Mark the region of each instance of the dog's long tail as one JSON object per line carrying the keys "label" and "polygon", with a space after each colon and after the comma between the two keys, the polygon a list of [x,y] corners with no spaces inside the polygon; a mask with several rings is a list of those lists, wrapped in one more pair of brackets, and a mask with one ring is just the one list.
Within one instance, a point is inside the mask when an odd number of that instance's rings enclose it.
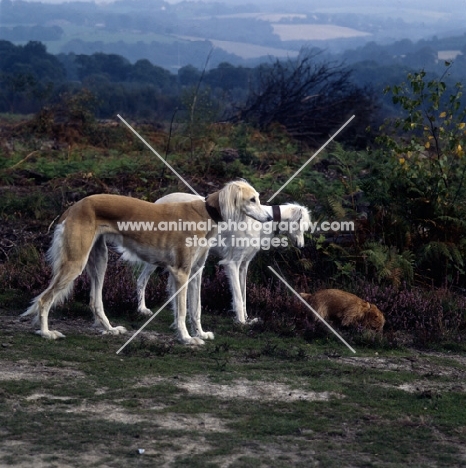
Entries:
{"label": "dog's long tail", "polygon": [[21,315],[22,317],[36,314],[37,318],[39,317],[40,309],[40,302],[43,296],[53,287],[57,292],[54,298],[54,303],[59,304],[63,302],[69,294],[72,289],[74,281],[71,281],[64,285],[65,281],[62,281],[66,278],[60,278],[60,273],[62,272],[64,260],[64,256],[65,220],[56,226],[52,242],[47,254],[47,261],[52,264],[53,278],[48,288],[35,298],[34,298],[30,307]]}

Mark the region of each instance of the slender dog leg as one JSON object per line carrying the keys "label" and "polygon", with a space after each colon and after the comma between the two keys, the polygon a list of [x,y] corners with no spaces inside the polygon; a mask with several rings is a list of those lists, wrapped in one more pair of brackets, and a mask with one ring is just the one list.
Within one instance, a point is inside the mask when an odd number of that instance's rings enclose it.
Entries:
{"label": "slender dog leg", "polygon": [[236,321],[243,324],[247,322],[244,314],[244,310],[242,294],[239,275],[239,263],[231,261],[223,265],[229,280],[231,292],[232,292],[232,301],[233,309],[236,314]]}
{"label": "slender dog leg", "polygon": [[64,266],[62,265],[60,269],[54,276],[50,285],[41,295],[36,298],[31,306],[22,316],[34,314],[36,315],[35,321],[40,320],[40,329],[36,333],[47,339],[56,339],[65,337],[62,333],[53,330],[49,330],[48,323],[48,318],[49,312],[52,306],[63,301],[69,293],[72,288],[75,278],[80,275],[83,269],[83,265],[79,262],[71,262]]}
{"label": "slender dog leg", "polygon": [[64,337],[63,334],[57,331],[49,330],[48,323],[48,317],[51,307],[64,301],[72,289],[74,280],[81,274],[87,262],[87,259],[94,240],[94,234],[92,227],[86,226],[75,228],[78,232],[76,237],[80,239],[79,248],[74,250],[69,244],[64,242],[66,238],[66,231],[70,228],[63,222],[56,227],[52,244],[49,250],[48,255],[53,265],[54,274],[51,282],[47,289],[41,294],[35,298],[32,304],[29,308],[22,316],[35,315],[35,322],[40,319],[40,329],[36,332],[44,338],[55,339]]}
{"label": "slender dog leg", "polygon": [[105,313],[102,298],[102,293],[103,285],[108,259],[108,250],[103,236],[97,239],[89,255],[88,262],[86,266],[86,271],[90,279],[91,284],[90,303],[90,307],[93,313],[95,321],[93,326],[101,326],[105,329],[103,333],[116,335],[126,333],[127,330],[121,326],[112,327]]}
{"label": "slender dog leg", "polygon": [[246,296],[247,274],[250,261],[243,261],[239,267],[239,279],[241,291],[242,300],[243,304],[243,318],[246,323],[251,324],[257,322],[258,320],[257,318],[249,320],[247,313]]}
{"label": "slender dog leg", "polygon": [[85,269],[90,281],[90,300],[89,305],[94,317],[94,326],[98,326],[101,325],[96,313],[97,305],[96,295],[102,297],[103,281],[108,261],[108,249],[106,244],[104,238],[100,238],[95,243],[89,255],[88,262]]}
{"label": "slender dog leg", "polygon": [[157,268],[157,267],[151,264],[146,263],[138,278],[137,283],[138,312],[144,315],[149,316],[153,314],[151,310],[146,307],[145,298],[145,292],[150,276]]}
{"label": "slender dog leg", "polygon": [[[176,291],[175,283],[173,275],[169,274],[168,276],[167,285],[167,291],[170,298]],[[178,313],[177,312],[177,303],[176,299],[175,299],[171,301],[171,306],[173,310],[173,314],[174,320],[170,327],[171,328],[176,330],[177,328]],[[190,287],[191,283],[188,285],[188,289]]]}
{"label": "slender dog leg", "polygon": [[185,344],[204,344],[204,342],[201,338],[195,337],[191,337],[188,332],[186,325],[187,287],[183,287],[187,282],[189,278],[189,273],[180,268],[169,267],[169,271],[173,279],[173,284],[175,288],[175,291],[179,291],[175,298],[176,308],[176,314],[175,318],[178,335],[180,341]]}
{"label": "slender dog leg", "polygon": [[[211,332],[204,332],[201,323],[201,295],[202,273],[199,273],[190,283],[188,287],[188,309],[190,316],[191,325],[193,334],[198,337],[204,339],[214,339],[214,334]],[[204,264],[208,251],[193,267],[191,271],[191,276],[197,273]]]}

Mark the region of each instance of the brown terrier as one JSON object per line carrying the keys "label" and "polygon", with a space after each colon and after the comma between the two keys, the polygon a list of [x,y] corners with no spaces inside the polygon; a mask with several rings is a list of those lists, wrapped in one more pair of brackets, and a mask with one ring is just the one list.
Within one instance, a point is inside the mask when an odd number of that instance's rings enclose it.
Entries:
{"label": "brown terrier", "polygon": [[365,328],[381,332],[385,323],[385,318],[381,311],[374,305],[360,298],[353,294],[337,289],[324,289],[313,294],[299,293],[314,309],[324,320],[337,318],[343,326],[356,325],[360,325]]}

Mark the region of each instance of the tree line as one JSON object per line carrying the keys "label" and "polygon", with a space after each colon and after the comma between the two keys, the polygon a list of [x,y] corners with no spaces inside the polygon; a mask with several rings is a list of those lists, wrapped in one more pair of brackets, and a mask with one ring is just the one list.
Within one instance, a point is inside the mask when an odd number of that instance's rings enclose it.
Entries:
{"label": "tree line", "polygon": [[[38,41],[32,41],[20,46],[4,40],[0,42],[0,113],[36,113],[43,108],[56,106],[64,96],[85,90],[94,96],[94,116],[103,119],[114,118],[119,112],[131,118],[155,120],[162,123],[177,119],[193,118],[193,105],[196,101],[196,118],[200,120],[245,122],[263,130],[274,124],[282,125],[291,136],[314,146],[325,139],[352,115],[356,114],[358,118],[350,133],[344,133],[355,147],[366,147],[367,138],[364,129],[391,111],[389,101],[384,101],[381,87],[364,85],[360,79],[362,73],[375,73],[374,64],[364,63],[345,65],[343,61],[333,60],[317,49],[302,49],[297,58],[269,60],[256,67],[235,66],[225,61],[214,68],[199,69],[191,65],[181,67],[175,74],[144,59],[132,63],[122,55],[98,53],[90,55],[73,53],[54,55],[48,53],[44,44]],[[388,85],[400,82],[399,75],[392,75]],[[200,106],[200,94],[207,105]]]}

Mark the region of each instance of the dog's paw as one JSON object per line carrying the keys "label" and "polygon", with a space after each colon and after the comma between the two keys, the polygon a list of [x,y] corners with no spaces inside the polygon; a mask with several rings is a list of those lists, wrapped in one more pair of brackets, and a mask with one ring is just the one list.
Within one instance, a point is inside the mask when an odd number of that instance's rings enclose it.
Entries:
{"label": "dog's paw", "polygon": [[138,309],[138,313],[144,316],[146,316],[148,317],[153,315],[153,312],[149,309],[146,307],[142,308],[140,308]]}
{"label": "dog's paw", "polygon": [[235,319],[235,323],[240,324],[238,325],[250,326],[260,322],[262,320],[258,318],[250,319],[246,317],[247,318],[241,319],[241,320],[237,318]]}
{"label": "dog's paw", "polygon": [[188,345],[203,345],[205,344],[204,340],[198,337],[194,337],[188,336],[189,337],[181,338],[180,339],[180,340],[183,344]]}
{"label": "dog's paw", "polygon": [[243,318],[239,318],[237,317],[235,318],[234,319],[234,323],[241,325],[245,325],[247,322],[247,320]]}
{"label": "dog's paw", "polygon": [[118,326],[114,327],[109,328],[111,329],[105,330],[101,333],[104,334],[118,335],[127,333],[127,329],[125,327],[121,326]]}
{"label": "dog's paw", "polygon": [[37,330],[36,333],[46,339],[50,339],[53,340],[61,338],[65,338],[65,334],[64,336],[61,332],[54,330],[50,330],[46,332],[42,332],[42,330]]}
{"label": "dog's paw", "polygon": [[252,325],[261,323],[263,321],[259,318],[254,318],[252,319],[246,319],[246,320],[245,324],[250,326]]}
{"label": "dog's paw", "polygon": [[198,334],[198,337],[204,340],[212,340],[214,339],[214,335],[213,332],[203,332]]}

